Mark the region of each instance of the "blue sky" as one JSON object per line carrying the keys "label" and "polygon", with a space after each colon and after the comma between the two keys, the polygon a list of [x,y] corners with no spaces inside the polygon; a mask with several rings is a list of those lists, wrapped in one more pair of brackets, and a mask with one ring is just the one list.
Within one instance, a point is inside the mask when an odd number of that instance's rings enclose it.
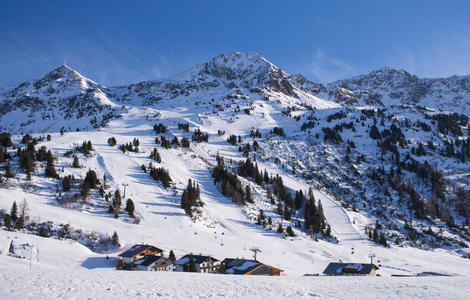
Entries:
{"label": "blue sky", "polygon": [[360,74],[385,66],[399,67],[423,77],[437,77],[470,74],[470,1],[255,1],[175,1],[99,1],[43,1],[1,0],[0,5],[0,86],[15,86],[24,81],[39,77],[66,61],[68,65],[90,78],[108,86],[161,78],[183,71],[197,63],[206,61],[215,56],[235,51],[255,51],[290,73],[301,73],[315,82],[327,82]]}

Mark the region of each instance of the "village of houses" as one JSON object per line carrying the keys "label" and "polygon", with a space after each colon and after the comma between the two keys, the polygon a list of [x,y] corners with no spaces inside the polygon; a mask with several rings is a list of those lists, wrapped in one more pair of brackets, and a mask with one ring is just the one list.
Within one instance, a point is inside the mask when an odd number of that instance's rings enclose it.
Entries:
{"label": "village of houses", "polygon": [[[221,261],[209,255],[203,255],[187,254],[178,259],[174,258],[173,251],[168,257],[163,255],[164,250],[154,246],[145,244],[136,244],[118,255],[121,258],[115,261],[116,270],[143,271],[170,271],[183,272],[212,273],[238,275],[253,275],[280,276],[283,270],[263,263],[256,259],[256,249],[254,259],[234,258],[226,258]],[[376,276],[377,265],[370,263],[353,263],[333,262],[328,265],[322,275],[333,276]]]}

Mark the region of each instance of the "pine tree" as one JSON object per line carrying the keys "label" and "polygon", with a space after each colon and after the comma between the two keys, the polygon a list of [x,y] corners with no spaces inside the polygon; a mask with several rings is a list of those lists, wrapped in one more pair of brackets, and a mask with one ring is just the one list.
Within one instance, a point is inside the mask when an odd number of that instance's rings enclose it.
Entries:
{"label": "pine tree", "polygon": [[114,194],[113,203],[113,207],[115,207],[120,208],[122,203],[121,200],[121,195],[119,190],[116,190]]}
{"label": "pine tree", "polygon": [[177,261],[176,260],[175,254],[174,254],[173,250],[170,250],[169,256],[169,260],[173,262]]}
{"label": "pine tree", "polygon": [[6,214],[4,218],[4,226],[8,229],[12,228],[11,227],[11,218],[10,214]]}
{"label": "pine tree", "polygon": [[98,182],[99,184],[96,173],[94,170],[89,170],[86,175],[85,179],[83,180],[86,182],[88,182],[90,189],[96,189],[97,187]]}
{"label": "pine tree", "polygon": [[250,203],[254,203],[252,195],[251,189],[249,185],[246,185],[245,190],[245,200]]}
{"label": "pine tree", "polygon": [[81,194],[82,198],[84,198],[84,199],[88,196],[90,188],[90,186],[88,182],[84,182],[82,185]]}
{"label": "pine tree", "polygon": [[196,266],[196,265],[193,258],[191,256],[189,263],[189,272],[195,272],[197,271]]}
{"label": "pine tree", "polygon": [[130,199],[128,199],[126,203],[126,207],[125,209],[127,213],[128,211],[129,216],[133,218],[134,218],[134,214],[135,208],[133,201]]}
{"label": "pine tree", "polygon": [[115,230],[112,236],[112,245],[116,247],[120,247],[120,243],[118,235],[116,231]]}
{"label": "pine tree", "polygon": [[12,205],[10,213],[11,219],[13,222],[17,222],[16,221],[18,217],[18,211],[16,201],[14,201]]}
{"label": "pine tree", "polygon": [[294,237],[295,235],[295,234],[291,226],[289,226],[286,228],[286,232],[288,236]]}
{"label": "pine tree", "polygon": [[74,155],[73,162],[72,166],[74,167],[72,168],[80,168],[79,159],[77,155]]}
{"label": "pine tree", "polygon": [[24,216],[20,216],[20,218],[19,216],[15,223],[15,229],[22,229],[24,226],[24,221],[25,221],[23,217]]}
{"label": "pine tree", "polygon": [[373,234],[373,238],[372,238],[374,242],[378,242],[379,240],[378,233],[376,228],[374,228]]}
{"label": "pine tree", "polygon": [[262,209],[260,209],[259,211],[258,220],[257,218],[257,223],[258,225],[262,225],[264,220],[265,220],[265,218],[264,213]]}
{"label": "pine tree", "polygon": [[5,177],[8,178],[12,178],[16,175],[12,172],[10,162],[7,162],[6,166],[5,167]]}
{"label": "pine tree", "polygon": [[387,241],[383,232],[380,235],[379,239],[379,243],[386,247],[388,246],[388,245]]}
{"label": "pine tree", "polygon": [[283,228],[281,223],[278,224],[277,232],[282,233],[284,232]]}

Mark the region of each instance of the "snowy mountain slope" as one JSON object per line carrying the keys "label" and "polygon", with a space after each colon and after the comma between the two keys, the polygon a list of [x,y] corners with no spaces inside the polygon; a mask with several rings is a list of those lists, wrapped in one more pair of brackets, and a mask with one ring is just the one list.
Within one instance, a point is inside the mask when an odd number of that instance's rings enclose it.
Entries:
{"label": "snowy mountain slope", "polygon": [[106,88],[84,77],[77,72],[64,65],[54,70],[37,80],[23,83],[0,96],[1,105],[0,114],[1,129],[5,131],[26,132],[38,132],[66,130],[89,129],[105,125],[109,119],[119,115],[120,109],[106,94]]}
{"label": "snowy mountain slope", "polygon": [[[145,116],[153,112],[133,108],[119,120],[113,121],[103,131],[91,132],[70,132],[63,135],[54,134],[51,141],[39,145],[45,145],[58,154],[57,167],[65,166],[64,175],[74,172],[77,179],[89,169],[95,170],[100,178],[107,173],[111,192],[116,188],[122,189],[122,183],[128,183],[126,197],[133,199],[140,224],[134,224],[123,212],[117,220],[106,212],[106,202],[94,192],[88,201],[74,209],[58,204],[55,198],[59,196],[55,190],[55,184],[51,182],[50,188],[38,193],[30,193],[23,190],[20,185],[22,174],[17,185],[12,179],[9,190],[0,189],[3,198],[8,200],[1,206],[8,210],[14,199],[26,199],[30,208],[29,213],[33,219],[52,220],[57,223],[70,223],[73,227],[82,228],[89,232],[94,231],[111,234],[116,230],[119,234],[122,243],[128,246],[143,240],[168,250],[173,249],[178,256],[188,252],[209,253],[219,258],[228,257],[251,257],[250,247],[257,246],[262,249],[261,261],[283,268],[288,276],[321,272],[328,262],[340,259],[344,260],[367,261],[369,253],[374,252],[383,265],[382,275],[401,273],[409,274],[430,270],[448,273],[467,274],[458,266],[469,262],[448,251],[429,252],[410,248],[384,248],[368,241],[359,229],[355,228],[348,213],[329,197],[321,192],[315,192],[315,197],[322,201],[327,219],[340,242],[336,244],[323,241],[316,242],[300,231],[296,231],[298,238],[287,239],[272,231],[267,231],[256,225],[249,217],[250,206],[246,208],[248,215],[221,194],[212,181],[206,160],[214,161],[214,157],[217,152],[226,157],[241,158],[235,146],[215,141],[211,143],[194,144],[189,152],[181,149],[159,149],[163,165],[168,168],[177,188],[178,195],[174,195],[171,189],[167,191],[140,170],[140,166],[149,162],[148,154],[154,145],[151,127],[152,121],[145,120]],[[200,219],[193,223],[179,206],[179,196],[188,178],[196,180],[201,186],[203,200],[206,204]],[[64,152],[82,139],[91,139],[94,149],[91,157],[80,156],[81,169],[75,170],[70,168],[71,160],[63,157]],[[280,169],[276,164],[259,161],[260,167],[280,174],[287,186],[295,190],[308,188],[308,183],[299,178]],[[106,140],[112,136],[116,137],[119,145],[136,137],[140,140],[140,153],[122,153],[118,148],[107,145]],[[33,177],[33,183],[40,186],[48,183],[42,177],[42,169],[38,167]],[[276,222],[280,221],[262,199],[257,199],[255,205],[262,206],[268,215],[272,215]],[[159,111],[164,116],[178,117],[174,112]],[[198,124],[204,131],[215,128]],[[3,248],[8,247],[9,239],[5,238]],[[166,119],[168,125],[175,121]],[[179,131],[173,131],[177,135],[184,134]],[[356,248],[353,255],[351,248]]]}
{"label": "snowy mountain slope", "polygon": [[293,104],[307,103],[309,105],[322,108],[329,107],[337,107],[338,105],[330,101],[326,101],[299,89],[292,85],[290,75],[278,68],[261,56],[252,52],[243,53],[236,52],[219,56],[206,63],[198,65],[182,73],[163,80],[143,82],[120,87],[112,88],[111,95],[123,103],[138,105],[152,105],[163,99],[172,99],[184,101],[188,104],[203,103],[214,101],[218,103],[231,100],[235,101],[247,99],[276,99],[282,105],[286,107]]}
{"label": "snowy mountain slope", "polygon": [[[37,88],[27,86],[17,89],[18,95],[37,94],[43,102],[66,99],[71,95],[81,95],[91,88],[104,96],[92,102],[105,111],[120,113],[98,129],[86,127],[95,114],[84,111],[84,118],[63,118],[62,111],[54,111],[54,119],[37,121],[26,128],[37,133],[28,138],[21,135],[23,129],[15,125],[30,118],[22,114],[11,124],[11,111],[2,117],[0,125],[11,130],[14,147],[4,145],[4,156],[0,162],[0,209],[7,214],[15,200],[19,206],[26,199],[30,221],[39,224],[50,220],[58,227],[66,224],[90,237],[110,237],[115,231],[119,236],[122,250],[142,241],[173,252],[178,257],[188,253],[210,254],[220,259],[227,257],[252,257],[251,247],[260,247],[259,260],[284,270],[284,275],[304,282],[300,275],[321,273],[330,261],[368,262],[372,253],[382,276],[415,274],[428,271],[469,276],[468,243],[470,238],[465,194],[469,187],[467,143],[469,137],[467,116],[444,114],[412,105],[388,107],[384,110],[366,110],[321,99],[321,90],[310,92],[315,86],[296,75],[289,75],[254,53],[236,53],[221,56],[170,79],[107,89],[64,68],[38,81]],[[53,282],[57,279],[47,269],[78,269],[77,273],[64,272],[69,276],[85,276],[86,272],[115,276],[111,265],[119,250],[115,247],[98,250],[67,238],[41,238],[26,229],[9,231],[2,227],[0,231],[0,260],[5,263],[4,271],[14,274],[11,278],[37,278],[43,275]],[[243,188],[250,186],[253,201],[238,205],[223,193],[224,187],[211,174],[217,163],[217,156],[224,158],[226,168],[236,174],[247,158],[274,177],[278,174],[292,199],[299,189],[305,194],[311,187],[316,201],[320,201],[333,238],[327,237],[325,228],[316,233],[305,224],[305,200],[297,209],[277,195],[270,199],[268,191],[274,190],[272,181],[260,182],[249,176],[236,176]],[[26,264],[27,248],[23,259],[7,255],[12,239],[18,248],[27,243],[39,251],[37,257],[38,277],[28,277],[15,268]],[[191,219],[181,206],[183,192],[190,178],[199,184],[202,206],[196,208]],[[172,181],[167,189],[150,175],[151,167],[168,169]],[[37,157],[42,146],[49,150],[59,178],[45,177],[50,163]],[[83,195],[86,173],[95,171],[99,184]],[[368,239],[374,228],[386,239],[388,248]],[[35,159],[29,173],[24,153],[33,149]],[[122,203],[117,211],[112,208],[116,189],[122,196]],[[133,200],[135,219],[125,212],[127,199]],[[292,228],[295,238],[276,231],[279,226]],[[412,206],[411,195],[417,195],[424,208]],[[259,223],[260,208],[272,224]],[[88,140],[93,147],[89,154],[81,147]],[[56,248],[68,252],[73,258],[55,254]],[[194,140],[196,129],[208,139]],[[70,191],[64,188],[64,178],[71,178]],[[58,92],[43,97],[50,85]],[[149,157],[156,148],[162,161]],[[183,147],[183,138],[189,139],[190,147]],[[277,279],[265,279],[268,287]],[[71,128],[62,134],[58,132],[61,127]],[[379,136],[371,137],[375,126]],[[80,132],[73,129],[83,122]],[[11,90],[9,101],[16,101]],[[79,166],[73,166],[76,154]],[[50,140],[41,137],[47,134],[51,136]],[[7,175],[8,166],[14,174]],[[114,136],[116,145],[109,142]]]}
{"label": "snowy mountain slope", "polygon": [[416,105],[428,107],[444,111],[449,111],[466,114],[470,113],[470,76],[453,76],[446,78],[420,78],[411,74],[404,70],[386,67],[376,70],[366,75],[362,75],[347,79],[327,84],[319,84],[311,83],[300,75],[295,75],[297,86],[314,94],[324,99],[329,99],[341,104],[349,106],[358,106],[389,107],[393,105]]}

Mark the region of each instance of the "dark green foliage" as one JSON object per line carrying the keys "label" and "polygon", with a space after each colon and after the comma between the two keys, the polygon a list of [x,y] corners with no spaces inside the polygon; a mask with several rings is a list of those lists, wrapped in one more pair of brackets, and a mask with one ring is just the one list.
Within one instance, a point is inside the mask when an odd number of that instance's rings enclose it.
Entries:
{"label": "dark green foliage", "polygon": [[408,194],[409,201],[411,209],[415,212],[416,217],[421,219],[425,217],[424,207],[424,203],[419,194],[410,183],[407,187],[406,191]]}
{"label": "dark green foliage", "polygon": [[62,187],[64,191],[70,191],[71,186],[71,182],[72,176],[70,175],[63,177],[62,182]]}
{"label": "dark green foliage", "polygon": [[196,266],[196,265],[193,258],[191,256],[189,263],[189,272],[195,272],[197,271]]}
{"label": "dark green foliage", "polygon": [[300,209],[305,201],[305,197],[302,191],[303,190],[298,190],[300,191],[296,191],[295,196],[295,208],[296,210]]}
{"label": "dark green foliage", "polygon": [[241,184],[240,180],[238,179],[236,175],[226,169],[224,163],[223,158],[217,155],[216,160],[217,158],[217,166],[213,169],[212,174],[213,179],[214,177],[214,183],[218,182],[222,182],[221,186],[222,190],[222,194],[226,196],[231,197],[233,202],[239,205],[244,204],[244,191]]}
{"label": "dark green foliage", "polygon": [[55,167],[52,163],[51,165],[47,165],[45,169],[45,177],[55,178],[58,179],[59,177],[59,176],[56,171]]}
{"label": "dark green foliage", "polygon": [[338,112],[337,112],[333,114],[327,116],[327,122],[331,122],[333,120],[339,120],[345,118],[347,117],[345,116],[347,116],[345,111],[340,111]]}
{"label": "dark green foliage", "polygon": [[115,230],[112,236],[112,245],[116,247],[120,247],[120,243],[118,235],[116,231]]}
{"label": "dark green foliage", "polygon": [[293,237],[295,236],[295,234],[291,226],[289,226],[286,228],[286,232],[288,236]]}
{"label": "dark green foliage", "polygon": [[45,146],[41,146],[38,151],[37,150],[36,157],[37,161],[41,162],[46,160],[47,156],[47,148]]}
{"label": "dark green foliage", "polygon": [[245,201],[250,203],[254,203],[252,194],[251,189],[249,185],[246,185],[245,190]]}
{"label": "dark green foliage", "polygon": [[178,129],[183,130],[186,132],[189,132],[189,123],[178,123]]}
{"label": "dark green foliage", "polygon": [[90,190],[90,186],[88,182],[84,182],[82,185],[81,190],[81,196],[85,199],[88,195]]}
{"label": "dark green foliage", "polygon": [[239,175],[245,178],[250,177],[254,179],[258,185],[262,184],[264,179],[263,175],[259,172],[258,166],[257,164],[253,164],[250,159],[247,159],[246,161],[239,163],[238,172]]}
{"label": "dark green foliage", "polygon": [[376,125],[375,124],[373,125],[372,126],[369,134],[370,138],[371,138],[375,140],[376,139],[380,139],[381,137],[381,135]]}
{"label": "dark green foliage", "polygon": [[38,235],[42,237],[46,237],[46,238],[50,236],[47,230],[44,226],[41,226],[38,231]]}
{"label": "dark green foliage", "polygon": [[99,184],[99,180],[97,178],[96,172],[93,170],[89,170],[86,175],[84,182],[88,182],[90,188],[92,189],[96,189],[98,184]]}
{"label": "dark green foliage", "polygon": [[126,203],[126,207],[125,210],[129,215],[130,217],[134,218],[135,207],[133,201],[130,199],[128,199]]}
{"label": "dark green foliage", "polygon": [[12,178],[15,176],[15,172],[14,174],[11,168],[10,162],[7,162],[5,166],[5,177],[8,178]]}
{"label": "dark green foliage", "polygon": [[190,143],[189,139],[188,139],[185,137],[181,139],[181,144],[184,148],[188,148],[190,147]]}
{"label": "dark green foliage", "polygon": [[76,149],[76,150],[84,154],[85,155],[90,155],[90,154],[93,149],[92,150],[92,145],[91,141],[84,141],[81,146],[77,146]]}
{"label": "dark green foliage", "polygon": [[21,168],[25,173],[29,174],[34,171],[34,160],[35,154],[34,149],[31,151],[18,149],[19,163]]}
{"label": "dark green foliage", "polygon": [[194,207],[198,207],[203,206],[204,202],[200,201],[200,189],[198,184],[190,179],[189,178],[188,183],[186,188],[183,192],[181,198],[181,206],[185,211],[186,215],[191,216],[192,216],[194,208]]}
{"label": "dark green foliage", "polygon": [[15,223],[15,229],[22,229],[24,226],[24,221],[25,223],[24,216],[19,216]]}
{"label": "dark green foliage", "polygon": [[439,113],[441,114],[427,115],[426,114],[426,118],[437,120],[438,124],[438,128],[439,132],[445,135],[450,132],[453,136],[460,136],[463,134],[461,128],[462,127],[466,127],[468,123],[468,117],[463,114],[454,113],[450,114]]}
{"label": "dark green foliage", "polygon": [[170,186],[172,181],[168,171],[162,167],[156,168],[151,165],[149,167],[149,171],[150,175],[154,180],[159,181],[162,183],[165,188],[171,187]]}
{"label": "dark green foliage", "polygon": [[255,131],[252,129],[250,132],[250,136],[254,138],[260,138],[262,137],[260,131],[258,129]]}
{"label": "dark green foliage", "polygon": [[114,208],[120,208],[122,203],[121,200],[121,195],[119,190],[116,190],[114,194],[114,195],[113,199],[112,204]]}
{"label": "dark green foliage", "polygon": [[341,142],[342,142],[342,138],[340,134],[338,133],[341,131],[341,127],[339,125],[335,125],[335,128],[323,127],[322,130],[324,134],[324,141],[328,141],[333,143],[338,144]]}
{"label": "dark green foliage", "polygon": [[161,158],[159,153],[157,149],[158,148],[154,148],[150,155],[150,157],[158,163],[161,163]]}
{"label": "dark green foliage", "polygon": [[195,129],[193,134],[192,137],[192,141],[197,142],[208,142],[208,134],[206,134],[202,133],[200,129],[198,128],[196,129]]}
{"label": "dark green foliage", "polygon": [[11,223],[12,219],[10,215],[11,214],[6,214],[4,218],[4,223],[3,225],[8,229],[12,228],[11,227]]}
{"label": "dark green foliage", "polygon": [[381,232],[379,238],[378,243],[386,247],[388,246],[388,243],[383,232]]}
{"label": "dark green foliage", "polygon": [[16,222],[16,221],[18,218],[18,210],[17,206],[16,201],[14,201],[11,208],[10,213],[10,214],[12,221]]}
{"label": "dark green foliage", "polygon": [[169,255],[169,257],[168,257],[170,261],[174,262],[176,261],[176,257],[173,251],[174,250],[170,250]]}
{"label": "dark green foliage", "polygon": [[139,147],[140,143],[138,139],[136,138],[134,138],[132,143],[128,142],[130,143],[123,144],[119,147],[123,154],[124,153],[126,152],[126,151],[138,153],[139,151]]}
{"label": "dark green foliage", "polygon": [[161,123],[155,125],[154,124],[153,129],[156,134],[164,134],[167,130],[167,126],[166,126]]}
{"label": "dark green foliage", "polygon": [[80,168],[79,159],[77,155],[74,155],[73,162],[72,166],[74,167],[72,168]]}
{"label": "dark green foliage", "polygon": [[315,204],[315,200],[313,192],[310,188],[308,194],[308,198],[306,201],[304,211],[305,228],[311,230],[316,233],[318,233],[325,228],[325,220],[322,207],[320,201],[318,201],[318,205]]}
{"label": "dark green foliage", "polygon": [[161,145],[163,148],[170,149],[171,147],[170,141],[168,140],[163,136],[161,136]]}
{"label": "dark green foliage", "polygon": [[171,144],[174,145],[176,147],[180,145],[179,142],[178,138],[176,136],[172,139]]}
{"label": "dark green foliage", "polygon": [[284,233],[284,231],[283,227],[281,223],[278,224],[277,232],[280,233]]}
{"label": "dark green foliage", "polygon": [[306,129],[310,129],[315,127],[315,122],[313,121],[307,121],[309,122],[304,122],[301,127],[302,132],[303,131],[306,131]]}
{"label": "dark green foliage", "polygon": [[233,145],[236,145],[237,143],[237,137],[234,135],[230,135],[228,139],[227,138],[227,142],[228,142]]}
{"label": "dark green foliage", "polygon": [[285,135],[284,129],[280,127],[274,127],[272,131],[272,134],[284,137]]}
{"label": "dark green foliage", "polygon": [[378,233],[376,228],[374,228],[372,236],[372,240],[377,243],[379,242],[379,238]]}
{"label": "dark green foliage", "polygon": [[259,225],[261,225],[265,222],[263,222],[265,219],[264,213],[262,209],[260,209],[259,212],[258,218],[257,220],[257,224]]}
{"label": "dark green foliage", "polygon": [[11,147],[13,145],[11,139],[10,133],[6,132],[2,133],[0,133],[0,145],[3,147]]}
{"label": "dark green foliage", "polygon": [[112,137],[107,140],[108,144],[112,147],[114,147],[117,143],[116,139],[113,137]]}
{"label": "dark green foliage", "polygon": [[3,147],[0,147],[0,163],[3,163],[5,159],[4,151]]}

